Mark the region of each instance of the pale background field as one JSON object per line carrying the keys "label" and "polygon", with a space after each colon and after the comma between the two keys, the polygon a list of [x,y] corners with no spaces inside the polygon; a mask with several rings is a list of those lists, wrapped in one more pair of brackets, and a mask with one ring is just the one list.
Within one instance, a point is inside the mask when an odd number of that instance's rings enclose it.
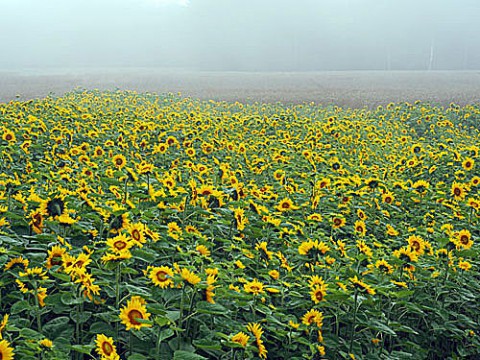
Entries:
{"label": "pale background field", "polygon": [[344,71],[322,72],[218,72],[134,68],[98,69],[71,69],[8,71],[0,71],[0,102],[7,102],[13,100],[26,100],[50,95],[59,96],[74,89],[129,90],[158,93],[181,92],[182,96],[204,99],[249,102],[281,102],[287,104],[310,102],[325,105],[334,104],[344,107],[373,107],[391,102],[412,102],[416,100],[447,106],[451,101],[461,105],[472,103],[480,103],[480,71]]}

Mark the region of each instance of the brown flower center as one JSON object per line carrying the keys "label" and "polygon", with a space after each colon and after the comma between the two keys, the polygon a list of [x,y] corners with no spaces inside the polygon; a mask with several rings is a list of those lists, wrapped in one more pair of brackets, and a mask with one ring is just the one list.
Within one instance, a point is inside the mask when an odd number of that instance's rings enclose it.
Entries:
{"label": "brown flower center", "polygon": [[132,309],[128,314],[129,321],[134,325],[141,325],[141,323],[136,320],[138,319],[143,319],[143,316],[141,312],[135,309]]}
{"label": "brown flower center", "polygon": [[[110,356],[113,352],[114,350],[111,344],[107,342],[103,342],[101,347],[104,354],[108,356]],[[0,359],[1,360],[1,357]]]}

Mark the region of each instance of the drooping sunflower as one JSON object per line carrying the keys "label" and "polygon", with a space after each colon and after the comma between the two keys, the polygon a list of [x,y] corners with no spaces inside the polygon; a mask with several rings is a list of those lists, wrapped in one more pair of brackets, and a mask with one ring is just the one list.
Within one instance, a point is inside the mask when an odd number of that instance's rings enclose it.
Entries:
{"label": "drooping sunflower", "polygon": [[238,332],[238,333],[234,335],[231,337],[231,341],[239,344],[243,347],[246,347],[250,338],[250,336],[249,336],[243,332]]}
{"label": "drooping sunflower", "polygon": [[382,259],[375,261],[375,268],[376,268],[382,272],[388,274],[389,274],[393,273],[393,268],[386,260]]}
{"label": "drooping sunflower", "polygon": [[201,280],[201,278],[193,272],[186,268],[182,268],[180,274],[184,281],[193,286],[194,286],[200,282]]}
{"label": "drooping sunflower", "polygon": [[63,255],[66,251],[66,249],[58,245],[54,245],[49,251],[48,249],[48,256],[46,260],[46,264],[45,267],[50,270],[53,266],[62,265],[62,257]]}
{"label": "drooping sunflower", "polygon": [[5,264],[4,269],[6,271],[15,267],[16,266],[21,267],[19,268],[27,269],[29,264],[29,260],[28,259],[24,259],[21,255],[20,257],[17,257],[13,258]]}
{"label": "drooping sunflower", "polygon": [[419,261],[418,260],[418,256],[416,252],[409,246],[407,247],[403,247],[393,252],[393,256],[394,256],[401,260],[405,263],[410,263]]}
{"label": "drooping sunflower", "polygon": [[356,274],[353,278],[349,278],[349,279],[354,287],[355,288],[370,295],[375,295],[376,293],[376,291],[369,285],[359,279],[358,278]]}
{"label": "drooping sunflower", "polygon": [[153,326],[152,325],[138,320],[148,320],[151,314],[147,312],[145,303],[144,299],[138,296],[133,296],[128,302],[127,300],[127,305],[123,307],[120,311],[120,316],[121,322],[126,326],[126,330],[130,330],[132,329],[139,330],[143,327]]}
{"label": "drooping sunflower", "polygon": [[120,358],[118,354],[112,337],[108,337],[103,334],[97,334],[96,341],[95,339],[96,347],[96,351],[102,358],[103,359],[113,360],[117,360]]}
{"label": "drooping sunflower", "polygon": [[37,234],[41,234],[43,231],[44,222],[43,213],[41,210],[36,210],[38,211],[35,211],[30,214],[31,220],[29,224],[32,226],[32,230]]}
{"label": "drooping sunflower", "polygon": [[10,343],[6,340],[1,340],[0,343],[0,359],[3,360],[13,360],[14,358],[14,350],[10,345]]}
{"label": "drooping sunflower", "polygon": [[249,323],[247,326],[247,330],[252,332],[256,339],[256,342],[260,358],[265,359],[267,358],[267,350],[263,343],[263,341],[261,338],[263,331],[262,327],[257,323]]}
{"label": "drooping sunflower", "polygon": [[172,287],[173,285],[173,278],[174,274],[173,270],[169,267],[165,266],[162,266],[158,267],[151,267],[150,269],[149,276],[152,281],[153,284],[162,288]]}

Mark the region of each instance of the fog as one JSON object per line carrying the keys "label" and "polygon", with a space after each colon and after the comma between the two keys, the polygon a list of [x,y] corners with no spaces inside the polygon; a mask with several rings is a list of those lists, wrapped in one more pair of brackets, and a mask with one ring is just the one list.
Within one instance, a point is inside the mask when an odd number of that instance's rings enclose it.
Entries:
{"label": "fog", "polygon": [[474,0],[217,0],[0,0],[0,69],[59,68],[96,68],[147,67],[218,71],[313,71],[338,70],[480,70],[480,1]]}

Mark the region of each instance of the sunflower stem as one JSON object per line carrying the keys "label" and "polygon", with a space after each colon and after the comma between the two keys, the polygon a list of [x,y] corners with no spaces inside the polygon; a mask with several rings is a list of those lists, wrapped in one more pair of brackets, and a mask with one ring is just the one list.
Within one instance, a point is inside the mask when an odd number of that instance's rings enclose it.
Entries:
{"label": "sunflower stem", "polygon": [[[119,310],[120,294],[120,263],[118,263],[115,270],[115,296],[115,309]],[[116,337],[118,340],[119,328],[119,322],[117,321],[115,325],[115,329]]]}
{"label": "sunflower stem", "polygon": [[37,285],[38,285],[36,281],[34,281],[34,299],[36,307],[36,316],[37,328],[39,333],[42,333],[42,327],[40,311],[40,305],[38,297],[38,289]]}
{"label": "sunflower stem", "polygon": [[357,304],[358,298],[358,290],[359,289],[355,288],[354,299],[354,308],[353,323],[351,331],[350,338],[349,353],[352,353],[354,339],[356,323],[356,317],[358,308]]}

